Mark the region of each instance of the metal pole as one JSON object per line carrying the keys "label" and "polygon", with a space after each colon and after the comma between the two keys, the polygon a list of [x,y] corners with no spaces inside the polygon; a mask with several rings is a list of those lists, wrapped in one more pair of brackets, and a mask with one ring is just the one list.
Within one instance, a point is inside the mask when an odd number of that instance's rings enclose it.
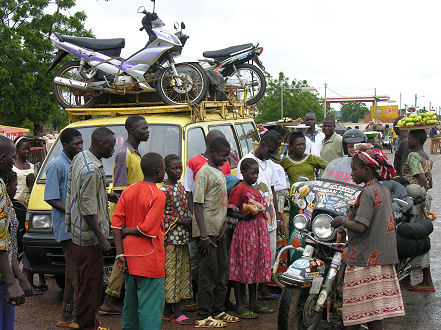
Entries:
{"label": "metal pole", "polygon": [[326,104],[326,97],[327,87],[327,83],[325,83],[324,86],[325,86],[324,93],[324,118],[326,118],[326,111],[327,113]]}
{"label": "metal pole", "polygon": [[415,109],[417,106],[417,94],[415,94]]}
{"label": "metal pole", "polygon": [[401,96],[401,91],[400,94],[400,102],[399,111],[399,115],[401,115],[401,99],[402,101]]}
{"label": "metal pole", "polygon": [[284,113],[283,112],[283,88],[284,90],[283,85],[281,85],[281,119],[283,120]]}
{"label": "metal pole", "polygon": [[375,98],[374,96],[375,110],[375,122],[378,122],[377,105],[376,90],[376,88],[374,88]]}

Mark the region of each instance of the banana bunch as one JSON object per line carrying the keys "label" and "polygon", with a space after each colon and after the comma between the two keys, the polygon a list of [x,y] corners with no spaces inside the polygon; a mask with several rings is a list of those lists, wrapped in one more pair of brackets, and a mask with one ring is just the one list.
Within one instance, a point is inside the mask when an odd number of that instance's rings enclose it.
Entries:
{"label": "banana bunch", "polygon": [[411,126],[421,126],[438,124],[439,122],[434,111],[430,111],[426,113],[422,113],[418,115],[416,114],[412,114],[408,116],[410,117],[405,117],[398,121],[397,125],[402,127]]}

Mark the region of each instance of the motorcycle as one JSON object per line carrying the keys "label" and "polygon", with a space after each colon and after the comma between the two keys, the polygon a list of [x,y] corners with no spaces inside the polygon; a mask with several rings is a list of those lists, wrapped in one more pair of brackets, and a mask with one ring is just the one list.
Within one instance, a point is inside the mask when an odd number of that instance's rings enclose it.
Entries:
{"label": "motorcycle", "polygon": [[197,60],[189,59],[182,56],[181,52],[184,45],[181,40],[189,38],[180,31],[181,41],[174,33],[164,30],[164,24],[156,13],[148,13],[142,5],[137,12],[144,14],[141,30],[145,30],[150,38],[145,47],[126,59],[120,58],[121,50],[125,45],[124,38],[108,39],[98,39],[69,36],[55,32],[50,38],[52,42],[58,51],[46,73],[50,72],[64,57],[70,54],[80,59],[69,62],[60,67],[54,78],[53,88],[56,99],[63,108],[74,107],[92,107],[97,101],[98,96],[104,93],[121,95],[157,92],[165,104],[175,105],[193,103],[199,103],[205,98],[208,88],[208,78]]}
{"label": "motorcycle", "polygon": [[[263,73],[265,69],[259,57],[263,51],[262,47],[250,43],[246,44],[233,46],[223,49],[212,51],[207,51],[203,52],[204,59],[200,61],[205,69],[220,73],[225,79],[225,85],[239,87],[239,93],[238,98],[241,100],[247,99],[247,104],[250,105],[257,103],[263,96],[265,92],[267,83]],[[253,64],[255,62],[257,66]]]}
{"label": "motorcycle", "polygon": [[[342,312],[344,267],[343,262],[346,237],[338,234],[338,230],[331,226],[331,221],[338,215],[347,215],[348,205],[353,204],[360,193],[363,187],[352,182],[348,168],[351,158],[346,157],[331,161],[318,181],[304,181],[293,184],[290,193],[290,202],[295,203],[300,211],[293,219],[294,226],[300,233],[303,243],[302,247],[300,237],[294,238],[292,244],[283,248],[277,256],[273,270],[273,279],[283,289],[278,312],[278,329],[285,330],[290,329],[317,329],[323,319],[330,321],[332,315],[341,316]],[[393,206],[394,216],[399,223],[397,227],[397,248],[400,261],[397,270],[399,278],[407,272],[409,267],[409,262],[413,257],[426,253],[430,248],[430,242],[427,238],[431,231],[427,225],[433,226],[430,221],[420,216],[421,200],[416,200],[407,194],[406,189],[400,185],[405,190],[400,193],[398,189],[398,183],[390,182],[393,197],[395,192],[399,198],[393,198]],[[277,270],[282,254],[292,250],[299,251],[303,255],[293,262],[284,273],[278,275]],[[418,226],[423,226],[425,230],[415,233]],[[412,195],[419,196],[419,192]]]}

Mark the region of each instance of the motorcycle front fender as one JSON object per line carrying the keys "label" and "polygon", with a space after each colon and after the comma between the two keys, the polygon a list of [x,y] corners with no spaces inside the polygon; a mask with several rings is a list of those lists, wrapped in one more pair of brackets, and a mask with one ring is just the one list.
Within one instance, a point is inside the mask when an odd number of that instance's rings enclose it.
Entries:
{"label": "motorcycle front fender", "polygon": [[48,74],[63,58],[69,54],[69,53],[61,49],[59,49],[55,57],[52,62],[48,68],[45,72],[45,74]]}
{"label": "motorcycle front fender", "polygon": [[[173,60],[175,64],[184,63],[199,63],[198,59],[197,58],[180,55],[175,55],[177,56],[173,56]],[[168,60],[165,64],[164,62],[164,66],[169,66]]]}

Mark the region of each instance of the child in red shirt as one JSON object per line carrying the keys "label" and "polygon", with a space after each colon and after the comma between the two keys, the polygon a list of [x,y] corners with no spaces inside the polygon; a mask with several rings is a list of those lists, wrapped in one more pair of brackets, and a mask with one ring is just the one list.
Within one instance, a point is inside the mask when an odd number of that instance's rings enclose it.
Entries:
{"label": "child in red shirt", "polygon": [[130,186],[124,190],[116,206],[112,221],[112,228],[117,254],[116,258],[120,270],[125,272],[125,295],[123,312],[122,329],[139,329],[148,328],[154,330],[161,329],[161,317],[164,307],[164,280],[165,272],[164,229],[163,218],[166,199],[164,193],[157,188],[156,184],[163,181],[165,170],[163,157],[156,153],[148,153],[141,159],[141,166],[144,176],[144,180]]}

